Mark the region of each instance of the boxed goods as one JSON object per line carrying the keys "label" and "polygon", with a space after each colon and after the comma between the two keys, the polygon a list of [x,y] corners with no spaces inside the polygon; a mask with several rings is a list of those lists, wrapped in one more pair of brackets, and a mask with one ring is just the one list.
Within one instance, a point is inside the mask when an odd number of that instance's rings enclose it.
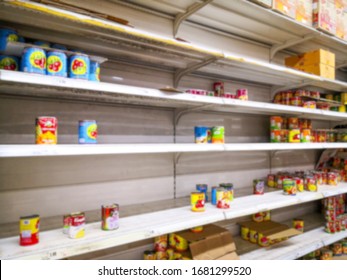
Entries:
{"label": "boxed goods", "polygon": [[288,16],[294,19],[295,19],[296,15],[296,0],[273,0],[272,9]]}
{"label": "boxed goods", "polygon": [[295,19],[299,22],[309,26],[312,26],[312,0],[296,0],[296,14]]}
{"label": "boxed goods", "polygon": [[251,0],[249,1],[254,2],[262,6],[266,7],[271,8],[272,4],[273,1],[271,0]]}
{"label": "boxed goods", "polygon": [[337,0],[313,0],[313,27],[314,27],[320,30],[328,33],[334,35],[336,34],[336,29],[337,25],[336,20],[336,11],[337,13],[336,4]]}
{"label": "boxed goods", "polygon": [[335,79],[335,54],[326,50],[320,49],[302,54],[295,56],[285,58],[285,65],[305,72],[321,76],[327,78],[331,79]]}

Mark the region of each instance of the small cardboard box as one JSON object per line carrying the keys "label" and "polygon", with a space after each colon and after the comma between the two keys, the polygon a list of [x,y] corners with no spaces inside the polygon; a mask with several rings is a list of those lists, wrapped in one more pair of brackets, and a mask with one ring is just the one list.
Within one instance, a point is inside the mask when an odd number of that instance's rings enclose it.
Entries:
{"label": "small cardboard box", "polygon": [[326,50],[321,49],[317,49],[319,50],[316,50],[299,55],[285,58],[285,65],[289,67],[294,67],[294,68],[311,65],[314,64],[325,64],[334,68],[335,68],[335,54]]}
{"label": "small cardboard box", "polygon": [[335,35],[336,33],[336,1],[334,0],[313,0],[313,27],[330,34]]}
{"label": "small cardboard box", "polygon": [[272,0],[250,0],[250,1],[258,4],[265,7],[270,8],[272,7]]}
{"label": "small cardboard box", "polygon": [[272,9],[283,14],[295,19],[296,15],[296,0],[273,0]]}
{"label": "small cardboard box", "polygon": [[312,0],[297,0],[296,3],[296,14],[295,19],[299,22],[309,26],[312,26]]}
{"label": "small cardboard box", "polygon": [[312,74],[320,76],[326,78],[335,80],[335,68],[322,63],[318,63],[316,64],[306,65],[298,67],[296,67],[296,69]]}
{"label": "small cardboard box", "polygon": [[188,242],[191,255],[193,260],[235,260],[239,258],[236,252],[236,247],[233,239],[229,231],[225,229],[215,225],[210,225],[204,226],[204,230],[198,233],[194,233],[189,230],[174,233],[184,239]]}

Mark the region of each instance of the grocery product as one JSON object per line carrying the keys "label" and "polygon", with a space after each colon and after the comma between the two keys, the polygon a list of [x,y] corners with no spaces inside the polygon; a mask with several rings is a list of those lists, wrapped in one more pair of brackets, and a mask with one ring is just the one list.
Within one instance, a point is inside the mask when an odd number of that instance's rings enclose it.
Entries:
{"label": "grocery product", "polygon": [[119,228],[119,205],[114,203],[115,204],[107,205],[102,205],[101,210],[101,215],[102,223],[101,228],[104,230],[114,230]]}
{"label": "grocery product", "polygon": [[200,144],[208,143],[208,132],[209,128],[207,127],[199,126],[194,128],[195,138],[195,143]]}
{"label": "grocery product", "polygon": [[260,179],[257,179],[253,180],[253,194],[260,195],[264,194],[265,184],[264,180]]}
{"label": "grocery product", "polygon": [[297,191],[296,184],[294,180],[290,179],[284,179],[282,185],[283,183],[283,193],[286,195],[296,195]]}
{"label": "grocery product", "polygon": [[39,215],[29,215],[31,216],[26,216],[20,217],[19,229],[20,231],[20,238],[19,243],[21,246],[25,246],[37,244],[39,241],[39,231],[40,219]]}
{"label": "grocery product", "polygon": [[44,50],[39,48],[32,47],[28,47],[23,50],[21,61],[20,64],[20,71],[39,74],[46,74],[46,54]]}
{"label": "grocery product", "polygon": [[156,252],[153,250],[148,250],[144,251],[144,260],[156,260]]}
{"label": "grocery product", "polygon": [[98,134],[96,121],[94,120],[82,120],[80,121],[79,122],[79,135],[78,140],[79,144],[96,144],[97,142],[97,136]]}
{"label": "grocery product", "polygon": [[246,89],[238,89],[236,93],[236,97],[241,100],[248,100],[248,90]]}
{"label": "grocery product", "polygon": [[67,77],[67,58],[65,53],[64,52],[56,51],[49,51],[51,52],[47,52],[47,75],[56,76]]}
{"label": "grocery product", "polygon": [[12,56],[0,55],[0,69],[6,70],[17,71],[19,70],[19,61],[18,57],[14,56]]}
{"label": "grocery product", "polygon": [[208,202],[208,193],[207,195],[208,189],[208,185],[206,184],[197,184],[196,186],[196,190],[199,192],[203,192],[205,196],[205,203]]}
{"label": "grocery product", "polygon": [[288,138],[288,142],[291,143],[300,143],[301,136],[300,129],[290,129],[289,131]]}
{"label": "grocery product", "polygon": [[43,116],[41,117],[37,117],[36,120],[36,144],[57,144],[58,125],[57,120],[55,117]]}
{"label": "grocery product", "polygon": [[69,57],[69,77],[71,78],[88,80],[89,78],[90,60],[88,56],[83,54],[76,54]]}
{"label": "grocery product", "polygon": [[302,219],[297,218],[293,219],[293,228],[294,228],[300,231],[304,232],[304,220]]}
{"label": "grocery product", "polygon": [[336,35],[336,10],[335,1],[333,0],[313,0],[313,27],[314,27],[320,30],[328,33],[332,35]]}
{"label": "grocery product", "polygon": [[154,238],[154,250],[157,252],[165,252],[168,248],[168,235],[162,235]]}
{"label": "grocery product", "polygon": [[95,61],[90,61],[89,79],[91,81],[101,82],[100,81],[100,63],[99,63]]}
{"label": "grocery product", "polygon": [[215,82],[213,85],[213,87],[215,95],[216,96],[220,97],[221,96],[224,94],[224,82],[218,81],[220,82]]}
{"label": "grocery product", "polygon": [[192,192],[191,195],[191,210],[194,212],[201,212],[205,211],[205,194],[202,192]]}
{"label": "grocery product", "polygon": [[231,193],[230,191],[223,188],[221,188],[217,190],[216,195],[217,205],[216,203],[217,208],[220,208],[225,209],[230,208],[231,199]]}
{"label": "grocery product", "polygon": [[220,187],[214,186],[212,187],[211,188],[211,203],[212,205],[216,205],[217,204],[217,200],[216,195],[217,189]]}
{"label": "grocery product", "polygon": [[193,232],[195,233],[198,233],[203,231],[203,226],[196,226],[198,227],[194,227],[189,230]]}
{"label": "grocery product", "polygon": [[68,237],[72,239],[76,239],[81,238],[85,236],[85,223],[86,219],[85,218],[85,214],[82,212],[71,213],[71,223],[68,232]]}
{"label": "grocery product", "polygon": [[7,42],[16,41],[18,41],[18,37],[17,33],[14,29],[6,28],[0,28],[0,51],[2,51],[6,50]]}
{"label": "grocery product", "polygon": [[213,145],[214,144],[221,144],[225,142],[224,137],[224,126],[214,126],[216,127],[212,127],[212,134],[211,136]]}

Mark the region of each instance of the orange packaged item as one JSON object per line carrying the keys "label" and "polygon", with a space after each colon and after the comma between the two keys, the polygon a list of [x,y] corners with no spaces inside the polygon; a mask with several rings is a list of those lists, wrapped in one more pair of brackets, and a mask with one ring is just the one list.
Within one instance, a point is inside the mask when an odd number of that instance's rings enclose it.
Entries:
{"label": "orange packaged item", "polygon": [[49,117],[43,116],[45,117],[40,117],[36,118],[36,144],[57,144],[57,132],[58,134],[57,127],[57,119],[54,117]]}

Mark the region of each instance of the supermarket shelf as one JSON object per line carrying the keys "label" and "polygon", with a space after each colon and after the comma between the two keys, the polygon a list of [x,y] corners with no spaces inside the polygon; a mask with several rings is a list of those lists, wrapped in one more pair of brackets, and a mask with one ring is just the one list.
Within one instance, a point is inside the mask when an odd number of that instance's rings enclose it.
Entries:
{"label": "supermarket shelf", "polygon": [[200,213],[191,211],[189,206],[121,218],[120,223],[120,229],[113,231],[101,231],[99,222],[86,225],[86,237],[79,239],[70,239],[62,233],[62,229],[52,230],[40,233],[40,243],[36,245],[27,247],[20,247],[18,244],[18,237],[12,237],[0,239],[0,259],[59,259],[129,243],[154,237],[159,235],[178,231],[196,226],[217,222],[236,217],[240,217],[264,210],[264,205],[266,205],[266,209],[270,210],[320,199],[325,197],[347,192],[347,183],[340,183],[338,187],[324,186],[319,187],[319,192],[306,192],[300,193],[296,196],[290,197],[283,195],[282,191],[275,191],[267,193],[261,196],[254,195],[237,198],[233,201],[230,210],[219,209],[212,205],[207,203],[205,212]]}
{"label": "supermarket shelf", "polygon": [[165,144],[92,144],[86,145],[82,144],[60,145],[0,145],[0,158],[19,157],[61,156],[106,155],[135,154],[173,153],[215,152],[255,151],[301,150],[324,149],[332,149],[347,148],[347,143],[253,143],[231,144]]}
{"label": "supermarket shelf", "polygon": [[50,76],[45,76],[29,73],[0,70],[0,83],[1,95],[30,96],[48,98],[99,102],[116,103],[122,103],[171,108],[200,108],[200,110],[207,110],[219,112],[228,112],[271,115],[278,114],[305,117],[313,119],[342,121],[347,119],[347,114],[337,112],[321,110],[259,102],[238,100],[196,95],[166,91],[162,90],[121,85],[110,83],[99,83],[74,79]]}
{"label": "supermarket shelf", "polygon": [[250,81],[276,87],[299,87],[304,84],[320,88],[327,91],[342,92],[347,91],[347,83],[335,80],[331,80],[281,66],[246,57],[241,57],[233,54],[225,53],[220,50],[208,48],[157,35],[137,29],[107,21],[94,18],[36,3],[20,0],[22,1],[12,1],[0,2],[1,7],[0,14],[5,20],[13,21],[12,13],[19,13],[21,22],[34,16],[38,24],[57,31],[61,30],[73,34],[80,34],[80,29],[83,29],[83,36],[88,38],[89,43],[97,52],[101,41],[106,40],[105,44],[112,43],[108,48],[104,47],[101,51],[108,57],[126,57],[127,61],[134,61],[152,65],[171,67],[172,70],[185,69],[191,65],[213,58],[218,60],[193,72],[216,78],[227,79],[236,79],[244,81]]}
{"label": "supermarket shelf", "polygon": [[291,238],[286,241],[274,245],[268,248],[264,248],[260,249],[242,255],[239,257],[243,260],[257,260],[261,259],[266,260],[291,260],[296,259],[318,249],[331,244],[340,240],[347,237],[347,231],[343,231],[338,233],[333,234],[329,234],[324,231],[324,227],[319,227],[318,229],[312,230],[300,235]]}
{"label": "supermarket shelf", "polygon": [[[6,55],[9,55],[21,57],[22,54],[24,49],[28,47],[38,47],[48,52],[49,51],[56,51],[63,52],[68,56],[76,54],[76,52],[51,48],[39,46],[31,44],[18,42],[8,42],[6,46],[6,50],[2,52]],[[100,63],[100,64],[108,60],[107,59],[107,58],[91,55],[89,55],[90,60],[93,61]]]}

